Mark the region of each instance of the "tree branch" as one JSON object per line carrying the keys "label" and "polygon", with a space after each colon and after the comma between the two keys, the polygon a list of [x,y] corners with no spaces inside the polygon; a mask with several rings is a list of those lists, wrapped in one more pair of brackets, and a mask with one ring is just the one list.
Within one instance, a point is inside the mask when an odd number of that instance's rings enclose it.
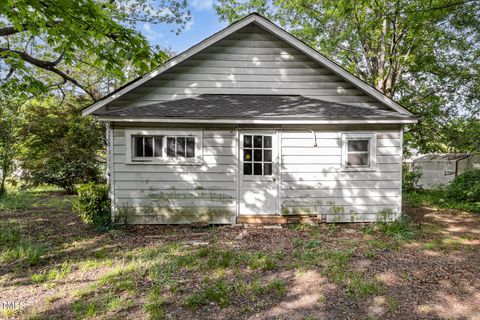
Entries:
{"label": "tree branch", "polygon": [[[18,55],[25,61],[35,66],[45,70],[50,71],[60,76],[65,82],[68,81],[75,85],[86,93],[95,101],[97,100],[93,93],[81,84],[75,79],[71,77],[67,74],[57,68],[56,67],[61,60],[60,58],[55,61],[46,61],[35,58],[24,52],[16,50],[11,50],[4,48],[0,48],[0,54],[4,52]],[[62,52],[61,58],[63,56]]]}

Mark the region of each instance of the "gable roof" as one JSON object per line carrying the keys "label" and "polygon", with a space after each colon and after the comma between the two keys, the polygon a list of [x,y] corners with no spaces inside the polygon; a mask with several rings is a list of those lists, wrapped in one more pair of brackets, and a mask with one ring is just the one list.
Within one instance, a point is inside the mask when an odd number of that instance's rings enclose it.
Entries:
{"label": "gable roof", "polygon": [[374,88],[353,75],[337,64],[325,57],[303,42],[265,18],[256,13],[252,13],[244,18],[232,24],[168,61],[159,68],[122,86],[108,95],[97,101],[82,111],[83,116],[94,113],[97,110],[164,72],[170,69],[210,46],[248,25],[254,23],[258,25],[289,44],[339,76],[384,105],[401,114],[409,116],[413,116],[413,114],[397,103]]}
{"label": "gable roof", "polygon": [[310,121],[333,120],[357,120],[366,119],[378,121],[383,120],[408,120],[412,117],[397,112],[368,107],[353,106],[295,95],[244,95],[205,94],[195,97],[170,101],[142,106],[130,107],[109,111],[103,111],[95,114],[105,120],[115,117],[121,117],[129,119],[161,119],[167,121],[171,119],[204,119],[210,121],[222,120],[222,122],[228,122],[268,120],[282,121],[287,120],[306,120]]}

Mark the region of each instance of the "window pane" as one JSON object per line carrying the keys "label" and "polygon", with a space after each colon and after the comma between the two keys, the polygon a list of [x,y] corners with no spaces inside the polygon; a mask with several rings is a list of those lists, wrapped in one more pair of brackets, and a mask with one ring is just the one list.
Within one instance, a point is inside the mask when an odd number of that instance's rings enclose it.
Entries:
{"label": "window pane", "polygon": [[176,140],[177,145],[176,148],[176,156],[179,157],[185,157],[185,155],[186,139],[183,137],[177,137]]}
{"label": "window pane", "polygon": [[262,163],[254,163],[254,175],[262,175]]}
{"label": "window pane", "polygon": [[265,163],[264,166],[264,175],[272,175],[272,163]]}
{"label": "window pane", "polygon": [[254,148],[262,148],[262,136],[254,136]]}
{"label": "window pane", "polygon": [[272,148],[272,137],[270,136],[264,136],[264,148]]}
{"label": "window pane", "polygon": [[167,140],[167,157],[175,157],[175,138],[171,137],[168,137]]}
{"label": "window pane", "polygon": [[369,140],[348,140],[348,151],[368,151],[368,148]]}
{"label": "window pane", "polygon": [[260,149],[254,149],[254,161],[262,161],[262,150]]}
{"label": "window pane", "polygon": [[144,139],[145,143],[144,156],[147,157],[153,157],[153,137],[145,137]]}
{"label": "window pane", "polygon": [[134,140],[134,153],[135,157],[143,157],[143,137],[135,137]]}
{"label": "window pane", "polygon": [[253,147],[252,146],[252,136],[250,135],[244,135],[244,147],[249,148]]}
{"label": "window pane", "polygon": [[252,163],[244,163],[243,167],[244,169],[244,173],[242,174],[247,175],[251,175],[252,173]]}
{"label": "window pane", "polygon": [[157,157],[162,157],[162,137],[155,137],[154,140],[154,156]]}
{"label": "window pane", "polygon": [[187,138],[186,141],[186,157],[189,158],[194,158],[195,156],[195,138]]}
{"label": "window pane", "polygon": [[272,151],[270,150],[264,150],[264,161],[272,161]]}
{"label": "window pane", "polygon": [[244,161],[252,161],[252,150],[250,149],[244,149]]}
{"label": "window pane", "polygon": [[369,163],[368,154],[348,154],[347,165],[350,166],[367,166]]}

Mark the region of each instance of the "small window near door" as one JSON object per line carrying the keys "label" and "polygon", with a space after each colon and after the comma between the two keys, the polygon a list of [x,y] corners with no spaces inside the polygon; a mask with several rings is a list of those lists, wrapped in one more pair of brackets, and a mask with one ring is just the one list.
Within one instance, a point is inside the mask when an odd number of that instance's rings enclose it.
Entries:
{"label": "small window near door", "polygon": [[272,175],[272,136],[262,135],[243,135],[243,175]]}
{"label": "small window near door", "polygon": [[343,142],[342,161],[342,167],[346,170],[373,170],[375,167],[375,160],[376,138],[375,134],[343,134],[342,137]]}

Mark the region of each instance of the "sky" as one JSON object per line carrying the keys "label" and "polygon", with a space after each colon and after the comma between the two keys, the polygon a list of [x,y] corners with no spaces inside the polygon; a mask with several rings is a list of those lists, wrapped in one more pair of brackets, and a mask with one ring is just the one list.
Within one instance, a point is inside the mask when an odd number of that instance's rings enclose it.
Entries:
{"label": "sky", "polygon": [[214,0],[188,0],[192,16],[192,20],[188,22],[183,31],[177,35],[171,31],[174,26],[166,24],[157,25],[146,23],[142,23],[136,27],[143,34],[152,45],[159,45],[163,48],[170,48],[174,53],[178,54],[182,52],[206,38],[219,31],[227,26],[227,22],[220,22],[216,14],[214,7]]}

